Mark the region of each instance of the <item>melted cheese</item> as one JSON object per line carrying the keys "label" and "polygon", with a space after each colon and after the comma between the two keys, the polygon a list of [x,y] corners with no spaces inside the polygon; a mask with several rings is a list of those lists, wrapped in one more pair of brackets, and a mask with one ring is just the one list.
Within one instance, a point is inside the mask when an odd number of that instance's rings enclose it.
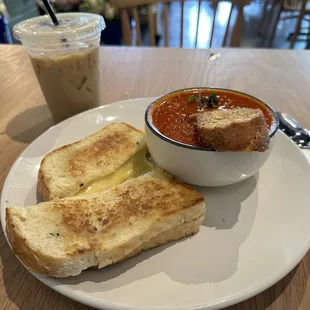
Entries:
{"label": "melted cheese", "polygon": [[116,170],[112,173],[106,176],[93,181],[85,186],[84,188],[79,191],[76,195],[81,195],[90,194],[104,190],[120,184],[129,179],[137,177],[147,172],[152,170],[152,165],[147,161],[146,156],[146,149],[142,149],[134,155],[126,162]]}

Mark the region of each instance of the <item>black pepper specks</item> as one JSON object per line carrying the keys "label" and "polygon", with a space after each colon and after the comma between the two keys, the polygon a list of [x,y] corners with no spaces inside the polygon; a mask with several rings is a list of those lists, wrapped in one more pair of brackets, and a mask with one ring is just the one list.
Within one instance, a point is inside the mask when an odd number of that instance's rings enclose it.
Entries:
{"label": "black pepper specks", "polygon": [[97,231],[97,227],[94,226],[93,228],[96,232]]}
{"label": "black pepper specks", "polygon": [[84,186],[83,182],[82,184],[81,182],[80,187]]}
{"label": "black pepper specks", "polygon": [[102,221],[102,217],[98,217],[98,221]]}
{"label": "black pepper specks", "polygon": [[13,229],[14,227],[16,226],[12,224]]}
{"label": "black pepper specks", "polygon": [[54,235],[59,236],[61,235],[59,233],[53,234],[55,233],[48,233],[52,236],[56,236]]}

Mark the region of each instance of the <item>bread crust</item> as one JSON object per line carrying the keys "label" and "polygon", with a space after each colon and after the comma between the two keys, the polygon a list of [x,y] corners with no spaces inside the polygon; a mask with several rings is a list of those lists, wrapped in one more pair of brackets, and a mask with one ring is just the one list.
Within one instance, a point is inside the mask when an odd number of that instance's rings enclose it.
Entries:
{"label": "bread crust", "polygon": [[204,217],[200,217],[190,222],[187,222],[167,230],[159,234],[155,237],[150,240],[128,254],[124,258],[114,263],[118,263],[137,255],[143,251],[154,248],[161,245],[174,241],[193,235],[199,232]]}
{"label": "bread crust", "polygon": [[43,169],[41,169],[42,165],[42,162],[38,173],[37,191],[42,197],[44,201],[47,201],[51,199],[50,196],[50,192],[47,186],[47,182],[44,175]]}

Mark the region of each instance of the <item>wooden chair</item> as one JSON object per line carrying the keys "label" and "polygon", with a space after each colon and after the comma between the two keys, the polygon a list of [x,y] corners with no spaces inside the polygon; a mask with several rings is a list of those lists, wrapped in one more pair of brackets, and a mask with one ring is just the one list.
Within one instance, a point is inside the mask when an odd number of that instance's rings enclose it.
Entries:
{"label": "wooden chair", "polygon": [[[296,26],[295,29],[294,33],[290,37],[290,46],[291,50],[293,48],[296,41],[297,37],[301,30],[302,19],[303,20],[305,16],[305,15],[310,14],[310,10],[308,6],[307,7],[308,1],[306,0],[284,0],[283,3],[283,11],[289,11],[293,13],[297,13],[297,15],[292,15],[292,18],[297,18]],[[276,27],[281,15],[282,11],[277,15],[279,16],[274,26],[274,28],[271,37],[271,45],[276,31]],[[310,33],[308,33],[308,39],[310,34]]]}
{"label": "wooden chair", "polygon": [[[297,37],[301,30],[301,25],[305,15],[310,14],[310,9],[306,7],[308,0],[271,0],[271,10],[268,15],[265,11],[265,5],[264,8],[263,19],[265,15],[266,19],[265,26],[262,26],[264,30],[262,32],[264,33],[263,42],[267,38],[268,29],[271,25],[274,14],[278,6],[278,8],[273,26],[272,27],[271,32],[269,38],[267,42],[267,47],[272,47],[278,24],[280,20],[291,19],[297,19],[296,26],[294,32],[289,36],[290,42],[290,48],[292,49],[296,41]],[[281,17],[283,12],[290,12],[291,14],[283,18]],[[307,33],[309,38],[310,33]],[[266,1],[270,1],[270,0],[266,0]]]}
{"label": "wooden chair", "polygon": [[[169,44],[169,25],[168,21],[169,15],[169,8],[168,4],[174,2],[179,2],[181,7],[180,24],[180,42],[179,46],[183,48],[184,18],[184,4],[185,0],[110,0],[111,5],[120,11],[121,25],[122,23],[123,40],[125,45],[133,45],[132,38],[132,34],[130,21],[131,17],[135,22],[136,45],[141,46],[142,42],[141,30],[138,10],[137,7],[143,5],[147,5],[148,25],[148,29],[150,36],[150,42],[151,46],[156,46],[156,41],[155,39],[156,33],[155,29],[156,25],[156,21],[153,17],[152,10],[152,6],[162,3],[163,7],[162,14],[163,14],[164,44],[167,48]],[[230,32],[230,26],[233,9],[237,9],[238,11],[237,18],[232,30],[231,37],[230,46],[240,46],[240,41],[241,31],[243,23],[243,8],[250,3],[251,0],[232,0],[232,4],[226,28],[225,34],[223,39],[222,46],[227,46],[227,43]],[[221,0],[213,0],[213,17],[211,33],[209,44],[211,48],[213,39],[215,27],[215,20],[218,4]],[[202,0],[198,0],[198,9],[197,13],[198,15],[196,27],[195,43],[195,47],[197,47],[197,43],[200,17],[201,6]]]}

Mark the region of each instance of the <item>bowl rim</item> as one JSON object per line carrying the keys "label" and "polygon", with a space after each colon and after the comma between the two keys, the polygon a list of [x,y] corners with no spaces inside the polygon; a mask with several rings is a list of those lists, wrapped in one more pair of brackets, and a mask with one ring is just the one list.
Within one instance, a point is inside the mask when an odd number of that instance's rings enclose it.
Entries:
{"label": "bowl rim", "polygon": [[269,137],[272,138],[276,133],[279,128],[279,120],[275,110],[271,106],[259,99],[253,96],[243,92],[225,88],[209,87],[191,87],[189,88],[184,88],[172,91],[168,93],[159,96],[154,100],[150,103],[145,112],[145,123],[148,128],[157,136],[161,139],[171,144],[184,148],[195,150],[211,152],[216,152],[215,150],[187,144],[174,140],[166,136],[159,131],[155,126],[152,121],[150,112],[154,105],[161,99],[172,94],[184,91],[206,90],[221,91],[226,91],[236,93],[248,97],[257,101],[267,108],[271,113],[273,117],[273,121],[271,126],[269,129]]}

